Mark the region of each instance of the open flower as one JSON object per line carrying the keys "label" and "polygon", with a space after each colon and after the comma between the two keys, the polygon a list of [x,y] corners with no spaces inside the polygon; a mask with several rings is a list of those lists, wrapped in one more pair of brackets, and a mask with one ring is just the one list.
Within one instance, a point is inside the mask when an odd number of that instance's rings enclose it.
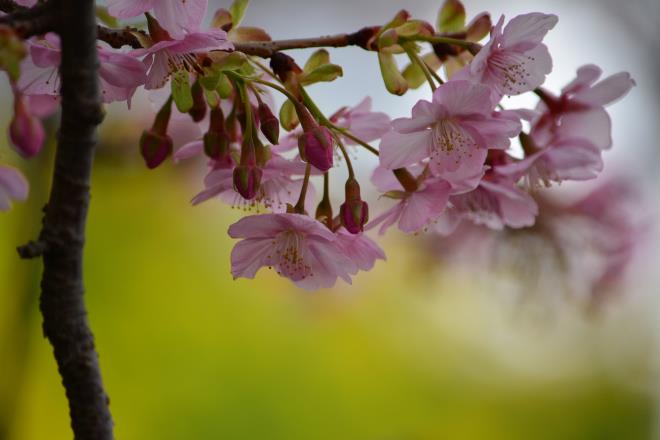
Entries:
{"label": "open flower", "polygon": [[12,200],[23,201],[28,197],[29,187],[27,180],[19,171],[12,167],[4,165],[0,165],[0,211],[7,211],[10,209]]}
{"label": "open flower", "polygon": [[[354,135],[365,142],[371,142],[381,138],[386,133],[390,130],[391,121],[388,115],[384,113],[371,111],[372,101],[370,97],[365,97],[360,103],[353,107],[343,107],[330,117],[331,122],[339,127],[347,129]],[[348,146],[357,144],[349,138],[344,137],[344,141]]]}
{"label": "open flower", "polygon": [[531,13],[514,17],[503,29],[504,15],[491,30],[491,39],[479,52],[470,64],[456,74],[452,79],[465,79],[490,86],[498,98],[504,95],[517,95],[534,89],[543,83],[547,74],[552,70],[552,60],[547,48],[542,42],[547,32],[555,26],[558,20],[557,16],[538,13]]}
{"label": "open flower", "polygon": [[493,112],[495,105],[491,98],[490,87],[465,81],[451,81],[439,87],[434,93],[432,102],[421,100],[412,108],[412,117],[396,119],[392,123],[393,130],[385,135],[380,144],[380,163],[384,168],[395,169],[415,164],[430,158],[430,164],[434,173],[441,176],[446,172],[455,172],[460,169],[464,175],[472,175],[482,169],[488,148],[505,149],[510,145],[510,138],[517,135],[521,129],[520,121],[509,117],[501,117]]}
{"label": "open flower", "polygon": [[377,259],[386,260],[385,254],[376,242],[363,233],[357,234],[350,233],[343,227],[338,229],[335,233],[337,244],[342,250],[344,254],[350,258],[355,264],[357,269],[364,271],[368,271],[372,269]]}
{"label": "open flower", "polygon": [[533,121],[531,136],[538,145],[545,145],[554,141],[575,138],[585,139],[595,146],[601,149],[607,149],[612,145],[611,130],[611,120],[604,106],[610,104],[624,96],[636,84],[628,72],[621,72],[597,82],[602,73],[601,69],[594,65],[585,65],[578,69],[576,79],[564,88],[560,96],[556,97],[544,90],[542,94],[543,98],[537,109],[543,113]]}
{"label": "open flower", "polygon": [[345,254],[337,242],[335,234],[320,222],[302,214],[284,213],[286,214],[264,214],[245,217],[229,227],[228,233],[233,238],[243,239],[234,246],[231,256],[233,277],[253,278],[261,267],[272,267],[278,274],[291,280],[300,287],[309,290],[332,287],[339,277],[351,284],[351,275],[357,272],[358,268],[355,262]]}
{"label": "open flower", "polygon": [[[306,164],[298,160],[288,160],[273,153],[272,157],[265,164],[262,169],[261,183],[258,192],[254,198],[247,200],[235,191],[233,181],[233,166],[218,166],[211,170],[204,180],[205,189],[193,198],[193,204],[198,204],[217,196],[223,201],[231,206],[249,209],[261,205],[274,212],[285,212],[288,204],[295,205],[301,190],[303,179],[292,176],[302,176],[305,172]],[[309,201],[313,200],[313,188],[312,184],[308,187]]]}
{"label": "open flower", "polygon": [[198,66],[196,54],[204,53],[214,50],[233,50],[233,44],[227,40],[227,35],[225,31],[218,29],[210,29],[202,32],[193,32],[186,34],[181,40],[171,39],[164,39],[145,49],[139,49],[135,52],[139,55],[146,55],[144,60],[148,70],[145,88],[149,90],[163,87],[172,73],[183,70],[194,72],[202,68]]}
{"label": "open flower", "polygon": [[[59,96],[60,89],[59,68],[61,57],[60,40],[56,34],[49,33],[42,39],[34,40],[28,43],[30,56],[26,57],[21,64],[21,76],[16,87],[25,95],[46,95]],[[105,43],[99,42],[98,53],[100,63],[99,72],[99,77],[103,102],[130,101],[137,87],[145,83],[146,77],[144,64],[133,56],[134,51],[129,54],[110,49]]]}
{"label": "open flower", "polygon": [[152,11],[156,18],[172,37],[179,39],[184,37],[188,33],[196,31],[199,27],[204,17],[207,8],[208,0],[108,0],[108,10],[111,15],[121,19],[126,19],[138,16],[146,12]]}
{"label": "open flower", "polygon": [[474,223],[498,230],[502,229],[506,226],[513,228],[520,228],[534,225],[538,212],[538,207],[534,199],[525,191],[516,186],[514,180],[495,175],[491,172],[488,172],[477,188],[472,191],[453,196],[449,199],[449,208],[438,224],[442,225],[442,232],[451,232],[456,225],[462,220],[468,220]]}

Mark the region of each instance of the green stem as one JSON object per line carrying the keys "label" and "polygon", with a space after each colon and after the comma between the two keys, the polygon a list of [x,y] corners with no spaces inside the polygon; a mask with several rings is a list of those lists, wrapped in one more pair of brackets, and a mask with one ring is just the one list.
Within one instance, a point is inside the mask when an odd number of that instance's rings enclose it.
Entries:
{"label": "green stem", "polygon": [[339,147],[345,159],[347,166],[349,178],[350,179],[355,177],[354,172],[354,171],[350,158],[346,149],[343,143],[337,133],[333,131],[331,131],[333,136]]}
{"label": "green stem", "polygon": [[415,50],[414,45],[410,44],[404,44],[403,47],[406,53],[413,64],[417,64],[422,71],[433,93],[436,89],[436,85],[428,67],[424,61],[419,57]]}
{"label": "green stem", "polygon": [[305,214],[305,200],[311,172],[311,165],[308,163],[306,167],[303,184],[301,190],[299,198],[294,208],[294,212],[300,214]]}

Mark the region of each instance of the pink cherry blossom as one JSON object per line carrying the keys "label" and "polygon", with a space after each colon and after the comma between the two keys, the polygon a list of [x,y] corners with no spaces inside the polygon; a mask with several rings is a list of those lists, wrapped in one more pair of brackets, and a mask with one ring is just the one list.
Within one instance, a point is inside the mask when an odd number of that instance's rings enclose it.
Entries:
{"label": "pink cherry blossom", "polygon": [[507,114],[505,118],[493,112],[495,105],[491,98],[490,87],[465,81],[451,81],[438,87],[434,93],[432,102],[421,100],[412,108],[412,117],[396,119],[392,123],[393,130],[383,136],[380,145],[380,162],[383,167],[393,169],[415,164],[430,158],[430,163],[434,172],[440,175],[447,172],[454,172],[460,169],[464,175],[472,175],[482,169],[488,148],[505,149],[510,145],[510,138],[516,136],[521,130],[520,121]]}
{"label": "pink cherry blossom", "polygon": [[451,183],[439,177],[431,177],[424,180],[418,187],[416,191],[405,191],[403,187],[386,168],[380,167],[375,170],[371,180],[386,197],[396,199],[396,204],[374,219],[367,225],[367,229],[371,229],[380,225],[379,233],[384,234],[390,226],[396,223],[399,229],[406,233],[416,233],[421,231],[441,215],[445,208],[452,190]]}
{"label": "pink cherry blossom", "polygon": [[338,245],[335,234],[320,222],[302,214],[283,213],[285,214],[265,214],[248,216],[231,225],[228,232],[231,238],[243,239],[233,247],[231,257],[233,277],[253,278],[261,267],[272,267],[278,274],[291,280],[300,287],[307,290],[333,287],[338,277],[351,284],[351,274],[357,273],[358,265],[344,253],[343,248]]}
{"label": "pink cherry blossom", "polygon": [[[344,107],[337,111],[329,120],[339,127],[344,128],[360,139],[366,142],[371,142],[381,138],[386,133],[390,130],[391,121],[388,115],[384,113],[371,111],[372,101],[370,97],[365,97],[360,103],[353,107]],[[357,145],[354,141],[343,136],[344,142],[348,145]]]}
{"label": "pink cherry blossom", "polygon": [[[250,200],[246,200],[235,191],[233,180],[233,167],[221,166],[213,168],[204,180],[205,189],[193,198],[193,204],[197,205],[216,196],[231,206],[250,209],[260,205],[274,212],[285,212],[288,204],[295,205],[301,190],[303,180],[292,176],[302,176],[305,172],[306,164],[298,160],[288,160],[274,153],[262,169],[261,184],[257,196]],[[313,200],[313,188],[311,184],[308,188],[308,201]]]}
{"label": "pink cherry blossom", "polygon": [[542,186],[550,186],[551,181],[559,183],[566,180],[581,181],[593,179],[597,177],[603,169],[602,151],[585,139],[564,139],[549,145],[517,162],[494,168],[496,173],[510,176],[516,180],[522,176],[528,188],[534,188]]}
{"label": "pink cherry blossom", "polygon": [[37,1],[38,0],[15,0],[15,3],[21,6],[28,7],[32,7],[36,5]]}
{"label": "pink cherry blossom", "polygon": [[[16,87],[23,93],[27,95],[46,95],[59,96],[60,87],[59,68],[61,57],[59,36],[53,34],[47,34],[43,39],[35,40],[28,43],[30,55],[23,60],[21,67],[21,76]],[[98,48],[98,52],[100,64],[99,77],[103,102],[129,101],[136,89],[146,81],[145,67],[143,63],[136,59],[132,54],[119,52],[111,49],[101,41]]]}
{"label": "pink cherry blossom", "polygon": [[543,100],[539,103],[538,110],[542,112],[541,116],[535,119],[530,133],[537,144],[544,145],[553,141],[574,138],[584,139],[601,149],[607,149],[612,145],[611,132],[611,120],[604,107],[626,95],[635,84],[629,73],[621,72],[596,82],[601,75],[601,69],[594,65],[585,65],[578,70],[576,79],[566,86],[559,97],[554,97],[548,91],[543,91]]}
{"label": "pink cherry blossom", "polygon": [[233,50],[233,44],[227,40],[227,35],[225,31],[218,29],[211,29],[201,32],[192,32],[185,35],[181,40],[167,39],[158,42],[146,49],[139,49],[135,52],[140,55],[146,55],[144,62],[148,67],[147,79],[145,85],[145,89],[158,89],[164,86],[171,73],[181,70],[193,70],[197,67],[197,60],[195,54],[205,53],[214,50]]}
{"label": "pink cherry blossom", "polygon": [[177,39],[181,39],[187,34],[198,30],[206,12],[208,0],[108,0],[108,10],[111,15],[121,19],[126,19],[138,16],[146,12],[153,11],[155,17],[171,36]]}
{"label": "pink cherry blossom", "polygon": [[491,39],[479,52],[470,64],[455,74],[454,79],[465,79],[492,87],[495,96],[500,97],[504,95],[516,95],[533,90],[544,82],[546,76],[552,69],[552,60],[547,48],[542,42],[547,32],[555,26],[558,20],[557,16],[538,13],[531,13],[514,17],[503,29],[504,15],[500,18],[498,22],[491,30]]}
{"label": "pink cherry blossom", "polygon": [[368,271],[372,269],[377,259],[386,260],[385,254],[376,242],[363,233],[357,234],[352,234],[342,227],[335,232],[337,244],[345,255],[351,259],[359,270]]}
{"label": "pink cherry blossom", "polygon": [[530,195],[516,186],[513,180],[495,176],[491,173],[487,173],[486,177],[482,179],[477,188],[472,191],[452,196],[449,201],[450,206],[439,222],[445,232],[451,232],[456,225],[462,220],[469,220],[476,224],[483,225],[493,229],[502,229],[506,226],[513,228],[520,228],[534,225],[538,212],[538,206]]}
{"label": "pink cherry blossom", "polygon": [[27,181],[23,175],[16,169],[12,167],[0,164],[0,211],[7,211],[10,209],[12,200],[23,201],[27,198],[29,190],[29,186]]}

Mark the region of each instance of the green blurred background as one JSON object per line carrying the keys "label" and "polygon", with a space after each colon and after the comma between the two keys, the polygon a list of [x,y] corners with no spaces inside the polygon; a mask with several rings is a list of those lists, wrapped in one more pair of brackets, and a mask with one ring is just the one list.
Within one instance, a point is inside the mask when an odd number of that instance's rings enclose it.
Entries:
{"label": "green blurred background", "polygon": [[[188,202],[201,185],[197,165],[146,171],[137,154],[135,142],[146,120],[137,120],[142,113],[114,108],[104,130],[94,176],[85,265],[87,305],[119,439],[309,439],[404,440],[461,439],[658,439],[658,314],[657,285],[640,279],[595,315],[567,302],[537,299],[523,301],[466,272],[444,268],[419,249],[415,239],[391,233],[382,243],[389,260],[356,277],[352,287],[341,283],[333,290],[307,294],[265,269],[253,280],[233,281],[229,271],[230,240],[225,230],[242,214],[215,202],[192,208]],[[38,307],[39,261],[19,261],[14,247],[36,237],[48,189],[52,146],[39,159],[19,165],[31,177],[31,200],[0,216],[0,440],[71,439],[67,408],[50,347],[41,334]],[[551,79],[552,85],[565,83],[582,62],[594,61],[612,71],[630,67],[642,92],[630,97],[629,107],[615,108],[615,139],[630,139],[630,147],[641,154],[658,131],[657,123],[641,130],[616,120],[657,116],[657,96],[649,92],[652,66],[637,63],[634,50],[602,55],[612,45],[597,38],[612,30],[608,23],[586,43],[603,47],[585,60],[582,54],[561,50],[583,22],[571,23],[594,2],[560,1],[550,10],[541,2],[502,1],[502,8],[509,14],[535,9],[560,13],[566,24],[548,44],[564,58],[564,70]],[[382,2],[346,2],[256,1],[251,6],[248,25],[270,20],[273,37],[332,33],[386,20],[397,8],[408,7],[416,16],[432,16],[440,1]],[[342,60],[339,50],[332,55],[347,68],[342,88],[319,86],[317,99],[330,112],[340,105],[357,103],[365,93],[373,95],[376,108],[403,115],[418,96],[413,94],[404,105],[383,93],[374,60],[367,66],[350,58],[360,54],[350,49]],[[326,18],[291,27],[291,15],[269,11],[298,7],[302,18],[312,14]],[[497,9],[489,2],[466,2],[471,15],[485,8]],[[19,163],[6,145],[0,145],[0,161]],[[6,127],[10,114],[2,110],[0,121]],[[614,14],[603,6],[599,14]]]}

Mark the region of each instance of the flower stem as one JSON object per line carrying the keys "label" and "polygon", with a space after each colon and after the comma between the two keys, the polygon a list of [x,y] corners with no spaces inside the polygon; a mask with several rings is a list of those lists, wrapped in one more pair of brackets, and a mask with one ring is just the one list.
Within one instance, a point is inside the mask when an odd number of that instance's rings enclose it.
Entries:
{"label": "flower stem", "polygon": [[308,188],[311,171],[311,165],[308,163],[306,166],[305,173],[300,195],[298,200],[294,208],[294,212],[300,214],[305,214],[305,202],[307,190]]}
{"label": "flower stem", "polygon": [[417,64],[422,71],[433,93],[436,89],[436,85],[428,67],[425,62],[421,59],[417,53],[416,53],[414,45],[410,44],[404,44],[403,47],[406,53],[413,64]]}

